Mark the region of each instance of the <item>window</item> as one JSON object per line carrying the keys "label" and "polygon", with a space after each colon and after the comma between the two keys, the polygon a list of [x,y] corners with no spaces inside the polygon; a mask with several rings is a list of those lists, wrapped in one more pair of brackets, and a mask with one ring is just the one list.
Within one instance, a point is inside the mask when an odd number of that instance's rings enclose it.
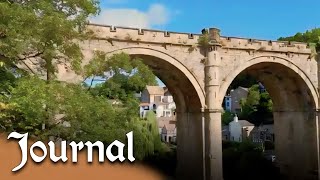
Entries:
{"label": "window", "polygon": [[155,96],[154,98],[155,102],[161,102],[161,96]]}
{"label": "window", "polygon": [[230,102],[226,102],[226,106],[229,107],[230,106]]}

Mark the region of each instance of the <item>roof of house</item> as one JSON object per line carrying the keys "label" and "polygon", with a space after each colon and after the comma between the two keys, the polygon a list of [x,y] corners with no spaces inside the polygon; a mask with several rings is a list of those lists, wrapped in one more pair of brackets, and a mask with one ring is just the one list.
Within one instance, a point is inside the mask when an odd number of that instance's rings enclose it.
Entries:
{"label": "roof of house", "polygon": [[140,103],[140,106],[149,106],[149,103]]}
{"label": "roof of house", "polygon": [[249,90],[250,89],[240,86],[235,89],[230,90],[232,91],[239,90],[243,90],[248,92]]}
{"label": "roof of house", "polygon": [[246,120],[240,120],[238,121],[239,123],[242,127],[249,126],[253,126],[255,125],[251,123]]}
{"label": "roof of house", "polygon": [[172,120],[172,117],[163,117],[160,119],[159,117],[158,122],[158,127],[161,128],[166,128],[166,130],[171,131],[173,131],[176,127],[176,121]]}
{"label": "roof of house", "polygon": [[174,124],[165,124],[164,128],[168,131],[174,131],[176,127],[176,125]]}
{"label": "roof of house", "polygon": [[249,89],[244,87],[239,86],[237,89],[242,89],[246,91],[250,90]]}
{"label": "roof of house", "polygon": [[146,86],[146,90],[148,91],[150,95],[153,94],[159,95],[163,95],[165,92],[164,88],[159,86]]}
{"label": "roof of house", "polygon": [[229,126],[222,126],[222,131],[229,131]]}

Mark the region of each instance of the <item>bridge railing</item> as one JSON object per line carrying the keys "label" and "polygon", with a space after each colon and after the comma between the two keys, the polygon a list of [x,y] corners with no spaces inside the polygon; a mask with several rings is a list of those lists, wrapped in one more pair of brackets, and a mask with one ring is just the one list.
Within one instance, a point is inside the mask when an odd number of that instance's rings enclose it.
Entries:
{"label": "bridge railing", "polygon": [[[155,43],[175,45],[184,46],[197,46],[199,37],[202,35],[200,34],[184,33],[165,31],[145,29],[132,28],[128,27],[118,27],[105,25],[93,24],[88,24],[89,29],[93,31],[97,39],[103,39],[117,41],[129,41],[139,43],[148,43],[150,44]],[[221,43],[223,48],[230,49],[240,49],[258,51],[266,51],[279,52],[292,53],[311,54],[311,49],[306,43],[294,42],[270,41],[236,37],[231,37],[221,36]]]}

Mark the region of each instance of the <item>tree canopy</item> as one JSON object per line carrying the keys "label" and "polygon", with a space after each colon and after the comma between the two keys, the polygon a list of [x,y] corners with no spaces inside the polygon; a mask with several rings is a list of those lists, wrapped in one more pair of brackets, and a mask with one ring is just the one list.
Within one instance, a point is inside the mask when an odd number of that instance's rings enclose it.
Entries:
{"label": "tree canopy", "polygon": [[307,30],[307,31],[303,33],[299,32],[294,35],[294,36],[285,37],[281,37],[277,40],[282,41],[289,41],[302,42],[309,43],[311,47],[315,48],[316,52],[319,52],[320,50],[320,28],[313,28],[315,29]]}
{"label": "tree canopy", "polygon": [[[15,131],[23,133],[28,132],[33,138],[46,140],[50,138],[79,141],[101,141],[108,144],[116,140],[125,142],[125,134],[132,130],[134,135],[134,154],[137,159],[142,159],[162,149],[157,127],[156,126],[155,115],[148,113],[147,119],[140,119],[138,101],[134,98],[133,94],[142,90],[148,84],[156,84],[155,77],[150,69],[139,58],[133,58],[126,54],[122,53],[108,57],[105,53],[97,51],[91,62],[86,66],[82,68],[83,55],[80,46],[81,41],[90,38],[92,34],[86,29],[87,17],[99,14],[99,0],[53,0],[31,1],[0,0],[0,129],[9,132]],[[102,85],[91,89],[81,84],[72,84],[56,81],[55,76],[56,68],[58,64],[70,65],[75,72],[87,77],[104,76],[107,80]],[[30,74],[33,70],[25,71],[20,71],[17,66],[24,63],[29,58],[40,67],[40,71],[45,72],[46,79],[36,73]],[[121,100],[122,106],[116,106],[111,103],[113,99]]]}
{"label": "tree canopy", "polygon": [[119,99],[125,101],[126,99],[134,97],[134,94],[143,91],[147,85],[157,85],[156,77],[150,69],[144,64],[140,58],[131,58],[128,54],[122,53],[116,54],[110,57],[106,57],[106,54],[102,52],[96,52],[96,58],[91,61],[85,68],[86,69],[85,73],[87,77],[91,77],[98,76],[107,79],[104,83],[100,84],[93,88],[91,90],[93,94],[102,96],[106,97],[110,99]]}
{"label": "tree canopy", "polygon": [[273,106],[272,101],[268,93],[269,92],[260,92],[259,89],[259,85],[257,84],[249,88],[249,90],[247,98],[241,100],[240,104],[242,109],[240,116],[241,119],[246,119],[252,123],[256,125],[260,125],[262,123],[267,123],[273,119],[273,115],[272,112]]}
{"label": "tree canopy", "polygon": [[61,0],[23,1],[9,0],[0,0],[0,61],[6,63],[7,66],[16,66],[17,62],[23,64],[25,59],[34,58],[40,66],[44,69],[47,74],[47,80],[55,79],[53,76],[56,69],[56,64],[61,63],[69,63],[74,71],[80,73],[81,68],[80,64],[83,56],[78,43],[74,40],[80,41],[89,37],[84,32],[87,22],[87,18],[92,15],[97,15],[99,12],[99,0],[71,0],[67,1]]}
{"label": "tree canopy", "polygon": [[[149,112],[146,120],[140,119],[137,111],[137,107],[131,104],[127,104],[121,108],[113,107],[107,98],[91,95],[82,85],[68,84],[54,81],[49,84],[35,76],[27,76],[18,79],[16,83],[16,87],[12,89],[10,96],[0,96],[2,104],[0,107],[0,121],[1,129],[10,132],[15,131],[23,133],[28,132],[30,136],[38,139],[47,140],[51,137],[72,141],[89,141],[93,142],[98,141],[108,144],[116,140],[126,142],[125,134],[132,130],[134,134],[134,138],[135,158],[142,159],[146,156],[152,155],[156,151],[161,150],[161,144],[156,121],[155,115]],[[54,118],[48,120],[47,117],[49,112]],[[49,106],[51,111],[47,111],[47,106]],[[45,123],[45,128],[42,127]]]}

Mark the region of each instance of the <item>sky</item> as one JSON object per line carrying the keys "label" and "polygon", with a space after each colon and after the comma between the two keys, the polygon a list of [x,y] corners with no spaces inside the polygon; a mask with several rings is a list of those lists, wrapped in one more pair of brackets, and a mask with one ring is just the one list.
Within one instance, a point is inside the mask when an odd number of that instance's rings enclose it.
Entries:
{"label": "sky", "polygon": [[186,0],[101,0],[101,12],[99,16],[91,18],[91,22],[100,24],[141,28],[164,30],[177,32],[200,33],[203,28],[215,27],[220,29],[222,36],[251,38],[256,39],[275,40],[281,37],[291,36],[298,32],[304,32],[309,29],[315,28],[320,26],[320,0],[308,0],[304,1],[292,0],[198,0],[196,1]]}
{"label": "sky", "polygon": [[299,1],[295,0],[198,0],[198,1],[184,0],[101,0],[101,6],[102,11],[99,16],[92,19],[93,22],[102,24],[157,29],[162,30],[193,33],[200,33],[203,28],[216,27],[220,29],[223,36],[236,36],[260,39],[275,40],[280,37],[293,35],[298,32],[302,32],[320,26],[320,0],[314,0]]}

